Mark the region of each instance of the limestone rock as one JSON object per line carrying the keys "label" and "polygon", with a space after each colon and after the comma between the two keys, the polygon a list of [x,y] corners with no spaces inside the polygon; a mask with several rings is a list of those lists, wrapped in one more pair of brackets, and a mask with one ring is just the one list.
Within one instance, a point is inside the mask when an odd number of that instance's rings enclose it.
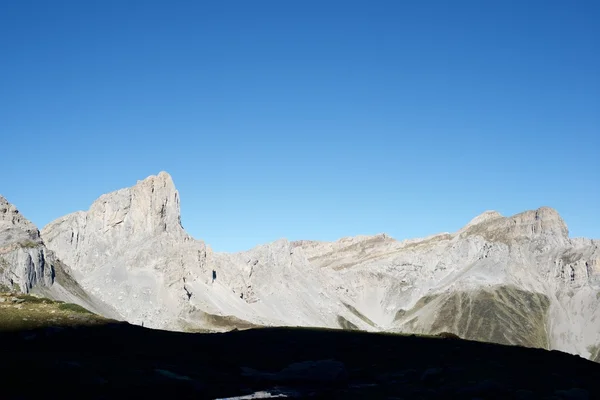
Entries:
{"label": "limestone rock", "polygon": [[49,286],[53,284],[55,272],[52,263],[47,263],[46,250],[43,245],[37,228],[18,211],[16,207],[8,202],[4,197],[0,196],[0,285],[6,290],[13,290],[27,293],[37,286]]}
{"label": "limestone rock", "polygon": [[186,283],[200,280],[205,268],[207,249],[202,242],[194,240],[184,232],[180,222],[179,196],[169,175],[164,172],[139,182],[135,186],[104,195],[94,202],[87,212],[76,212],[51,223],[42,230],[44,240],[72,269],[76,278],[86,291],[109,303],[129,322],[154,327],[178,328],[176,321],[188,300],[185,289]]}
{"label": "limestone rock", "polygon": [[73,272],[74,276],[85,291],[113,307],[129,322],[151,327],[193,331],[202,330],[219,331],[261,325],[307,326],[435,334],[444,332],[465,338],[561,350],[596,359],[600,333],[600,252],[597,240],[569,238],[567,226],[555,209],[544,207],[507,217],[491,210],[481,214],[457,232],[436,234],[425,238],[399,241],[385,234],[344,238],[334,242],[280,240],[243,252],[230,254],[214,252],[203,242],[189,236],[180,225],[179,195],[169,174],[162,172],[138,182],[135,186],[101,196],[86,212],[76,212],[52,222],[41,231],[43,240]]}
{"label": "limestone rock", "polygon": [[118,314],[109,306],[98,301],[86,293],[72,277],[68,267],[58,259],[52,251],[48,250],[41,239],[39,230],[19,212],[17,208],[8,202],[4,197],[0,196],[0,291],[13,291],[27,293],[31,292],[41,294],[53,299],[76,303],[92,311],[114,318],[118,318]]}
{"label": "limestone rock", "polygon": [[132,187],[101,196],[87,211],[71,214],[51,223],[42,230],[43,237],[49,247],[71,266],[78,281],[89,292],[110,304],[130,322],[152,327],[185,330],[208,329],[215,330],[262,325],[338,326],[341,318],[365,329],[369,328],[343,304],[327,284],[318,268],[310,264],[301,249],[284,240],[258,247],[248,252],[229,254],[215,253],[201,241],[195,240],[181,228],[179,195],[168,173],[162,172],[156,176],[151,176]]}

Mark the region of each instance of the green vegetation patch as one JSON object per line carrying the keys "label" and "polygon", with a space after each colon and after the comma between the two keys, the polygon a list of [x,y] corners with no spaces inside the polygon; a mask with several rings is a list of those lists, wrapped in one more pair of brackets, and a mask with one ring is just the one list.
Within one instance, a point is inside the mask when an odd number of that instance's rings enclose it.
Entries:
{"label": "green vegetation patch", "polygon": [[591,353],[590,356],[590,360],[600,363],[600,345],[591,345],[593,346],[588,346],[587,350]]}
{"label": "green vegetation patch", "polygon": [[5,270],[9,268],[9,266],[8,262],[4,257],[0,257],[0,272],[4,272]]}
{"label": "green vegetation patch", "polygon": [[65,310],[80,313],[94,314],[93,313],[81,306],[77,304],[69,303],[63,303],[58,305],[58,309],[61,310]]}
{"label": "green vegetation patch", "polygon": [[40,244],[36,242],[31,240],[26,240],[28,241],[20,242],[19,245],[22,248],[35,248],[39,246]]}
{"label": "green vegetation patch", "polygon": [[106,324],[114,321],[98,316],[75,304],[68,304],[48,299],[25,294],[12,295],[8,294],[0,295],[0,331],[9,331],[24,330],[47,327],[85,326]]}
{"label": "green vegetation patch", "polygon": [[256,325],[250,322],[241,319],[234,316],[224,316],[205,313],[205,320],[211,325],[220,328],[227,328],[231,327],[239,329],[245,329],[255,327]]}
{"label": "green vegetation patch", "polygon": [[550,302],[547,296],[518,289],[512,286],[501,286],[490,290],[482,290],[475,292],[461,292],[452,294],[442,303],[431,328],[433,332],[452,332],[464,338],[495,343],[519,345],[530,347],[549,348],[549,339],[546,331],[547,317]]}
{"label": "green vegetation patch", "polygon": [[27,294],[19,294],[14,296],[16,299],[23,300],[22,304],[23,303],[34,304],[55,304],[56,302],[47,298],[39,297]]}
{"label": "green vegetation patch", "polygon": [[[436,334],[443,331],[445,335],[456,335],[464,339],[503,344],[542,348],[549,348],[549,340],[546,328],[550,301],[544,294],[525,291],[510,285],[504,285],[473,291],[455,292],[447,294],[436,294],[419,299],[412,309],[397,311],[395,320],[402,324],[405,330],[417,332],[427,326],[427,332],[422,333]],[[429,320],[421,321],[421,317]],[[422,309],[427,311],[422,315]]]}

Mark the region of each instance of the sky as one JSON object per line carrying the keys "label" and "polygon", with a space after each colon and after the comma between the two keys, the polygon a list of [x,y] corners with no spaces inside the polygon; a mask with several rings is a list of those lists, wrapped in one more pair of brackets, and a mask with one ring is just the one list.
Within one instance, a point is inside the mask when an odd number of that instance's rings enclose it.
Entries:
{"label": "sky", "polygon": [[3,0],[0,9],[0,192],[40,228],[64,214],[87,209],[99,195],[128,186],[163,170],[170,173],[180,194],[183,226],[194,237],[205,240],[215,251],[239,251],[284,237],[288,239],[335,240],[342,237],[384,232],[399,240],[458,230],[475,216],[489,209],[508,215],[543,206],[555,207],[568,224],[571,236],[600,237],[600,2],[579,0],[375,1],[258,0],[250,1]]}

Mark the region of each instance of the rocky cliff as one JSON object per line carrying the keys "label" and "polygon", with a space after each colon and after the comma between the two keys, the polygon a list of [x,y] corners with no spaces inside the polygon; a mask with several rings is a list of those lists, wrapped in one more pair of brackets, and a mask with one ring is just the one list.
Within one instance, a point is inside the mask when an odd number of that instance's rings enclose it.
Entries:
{"label": "rocky cliff", "polygon": [[47,262],[46,252],[41,240],[38,229],[20,213],[16,207],[8,202],[4,197],[0,196],[0,285],[6,290],[23,291],[27,293],[35,287],[48,287],[54,283],[55,271],[53,264]]}
{"label": "rocky cliff", "polygon": [[569,238],[567,226],[556,211],[546,207],[508,217],[503,217],[495,212],[487,212],[477,217],[456,233],[445,233],[421,239],[400,242],[383,235],[345,239],[332,243],[300,242],[296,244],[310,252],[311,262],[322,267],[337,270],[356,308],[384,330],[428,333],[451,332],[465,338],[562,350],[595,358],[600,340],[600,278],[598,241]]}
{"label": "rocky cliff", "polygon": [[337,326],[338,320],[349,326],[363,326],[363,322],[348,311],[322,278],[320,271],[308,262],[302,251],[284,239],[243,253],[231,254],[214,253],[201,241],[195,240],[183,231],[180,222],[179,196],[170,176],[163,172],[139,182],[131,188],[123,189],[100,197],[87,211],[71,214],[51,223],[42,230],[44,241],[72,267],[76,278],[86,290],[113,306],[130,322],[158,328],[191,330],[200,329],[226,329],[237,326],[272,325]]}
{"label": "rocky cliff", "polygon": [[384,331],[436,333],[449,331],[465,338],[562,350],[592,358],[597,358],[600,338],[600,255],[597,240],[569,238],[567,226],[555,210],[545,207],[508,217],[491,210],[475,218],[458,232],[440,234],[421,239],[398,241],[384,234],[341,239],[332,243],[309,241],[290,242],[284,239],[244,252],[228,254],[214,252],[202,242],[187,235],[180,225],[179,195],[170,176],[163,172],[139,182],[134,186],[102,196],[85,212],[74,213],[52,222],[42,230],[42,239],[73,271],[74,276],[86,291],[112,306],[128,321],[148,326],[178,330],[222,330],[259,325],[315,326]]}
{"label": "rocky cliff", "polygon": [[119,317],[113,308],[99,301],[86,293],[72,276],[68,267],[51,251],[47,249],[41,238],[39,230],[28,220],[22,215],[16,207],[8,202],[4,197],[0,196],[0,292],[10,292],[35,293],[44,295],[53,299],[75,303],[93,311],[112,317]]}

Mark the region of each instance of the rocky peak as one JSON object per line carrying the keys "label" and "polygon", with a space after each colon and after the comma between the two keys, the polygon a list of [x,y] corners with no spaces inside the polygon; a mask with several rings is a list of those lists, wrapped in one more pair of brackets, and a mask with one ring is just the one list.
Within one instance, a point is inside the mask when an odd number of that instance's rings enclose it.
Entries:
{"label": "rocky peak", "polygon": [[568,229],[566,224],[555,209],[548,207],[541,207],[536,210],[531,210],[518,214],[517,214],[510,218],[511,223],[515,226],[520,233],[524,235],[540,235],[547,234],[567,238],[568,236]]}
{"label": "rocky peak", "polygon": [[28,245],[39,242],[39,232],[36,226],[23,216],[15,206],[7,201],[3,196],[0,196],[0,248],[8,244],[20,242]]}
{"label": "rocky peak", "polygon": [[177,234],[182,233],[180,218],[180,206],[179,195],[169,174],[164,171],[156,175],[139,181],[132,187],[119,190],[102,196],[94,202],[87,213],[87,223],[93,231],[108,233],[112,231],[118,232],[122,240],[134,236],[146,236],[161,232],[167,232]]}
{"label": "rocky peak", "polygon": [[36,286],[52,286],[54,278],[54,267],[46,260],[46,250],[42,243],[38,229],[18,211],[16,207],[7,201],[4,197],[0,196],[0,291],[14,290],[28,292]]}
{"label": "rocky peak", "polygon": [[502,218],[502,215],[496,211],[490,210],[488,210],[477,216],[470,221],[463,229],[467,229],[472,226],[478,225],[495,219]]}
{"label": "rocky peak", "polygon": [[466,235],[473,234],[484,236],[487,240],[506,242],[523,237],[532,239],[537,238],[551,238],[561,241],[568,240],[568,230],[566,224],[555,209],[548,207],[540,207],[540,208],[523,212],[509,217],[503,217],[499,214],[495,212],[486,212],[472,220],[472,221],[459,232]]}
{"label": "rocky peak", "polygon": [[3,226],[2,230],[10,229],[14,229],[16,228],[26,232],[34,238],[40,237],[36,226],[23,216],[15,206],[7,201],[7,199],[0,195],[0,226]]}
{"label": "rocky peak", "polygon": [[[180,208],[179,195],[169,174],[162,172],[139,181],[134,186],[118,190],[101,196],[91,206],[87,212],[77,212],[56,220],[44,227],[41,233],[46,245],[78,273],[88,273],[109,260],[116,254],[123,254],[134,248],[149,246],[154,243],[152,251],[165,251],[161,246],[171,243],[190,239],[181,226],[180,221]],[[153,257],[148,253],[137,253],[140,258],[147,257],[149,261]]]}

